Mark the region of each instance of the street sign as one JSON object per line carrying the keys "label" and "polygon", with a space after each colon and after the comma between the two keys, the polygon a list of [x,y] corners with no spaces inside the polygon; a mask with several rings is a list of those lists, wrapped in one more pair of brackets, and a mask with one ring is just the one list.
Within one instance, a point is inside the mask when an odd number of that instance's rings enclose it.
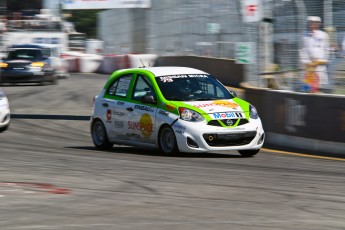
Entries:
{"label": "street sign", "polygon": [[255,54],[256,56],[255,43],[253,42],[238,42],[240,43],[236,43],[235,59],[237,64],[251,64],[255,63]]}
{"label": "street sign", "polygon": [[219,34],[220,32],[220,24],[218,23],[207,23],[207,33],[210,34]]}
{"label": "street sign", "polygon": [[261,2],[261,0],[241,0],[242,7],[243,21],[246,22],[257,22],[262,20],[263,10],[263,6]]}

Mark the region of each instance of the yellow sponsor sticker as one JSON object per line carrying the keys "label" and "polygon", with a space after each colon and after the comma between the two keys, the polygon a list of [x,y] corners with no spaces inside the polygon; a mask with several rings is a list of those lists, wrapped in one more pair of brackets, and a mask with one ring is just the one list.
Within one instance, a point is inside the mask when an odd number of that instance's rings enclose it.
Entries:
{"label": "yellow sponsor sticker", "polygon": [[238,103],[237,105],[236,103],[223,100],[217,100],[219,101],[214,101],[213,104],[219,106],[221,106],[229,108],[236,109],[238,107]]}
{"label": "yellow sponsor sticker", "polygon": [[144,138],[149,138],[151,135],[153,131],[153,124],[150,115],[145,113],[146,114],[143,114],[140,120],[140,128],[141,134],[142,134]]}

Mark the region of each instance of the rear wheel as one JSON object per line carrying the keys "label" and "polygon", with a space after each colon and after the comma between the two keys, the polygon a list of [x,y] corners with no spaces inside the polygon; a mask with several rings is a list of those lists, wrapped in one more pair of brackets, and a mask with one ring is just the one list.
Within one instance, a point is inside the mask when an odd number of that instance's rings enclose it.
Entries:
{"label": "rear wheel", "polygon": [[110,149],[113,147],[113,144],[111,143],[110,142],[107,135],[105,127],[101,120],[98,120],[98,119],[94,121],[91,128],[91,133],[94,144],[97,149],[105,150]]}
{"label": "rear wheel", "polygon": [[257,154],[260,150],[261,149],[257,149],[253,150],[239,150],[238,152],[244,157],[251,157]]}
{"label": "rear wheel", "polygon": [[158,139],[160,151],[164,153],[165,154],[173,154],[178,152],[178,148],[176,138],[174,132],[171,127],[170,127],[166,125],[161,128]]}

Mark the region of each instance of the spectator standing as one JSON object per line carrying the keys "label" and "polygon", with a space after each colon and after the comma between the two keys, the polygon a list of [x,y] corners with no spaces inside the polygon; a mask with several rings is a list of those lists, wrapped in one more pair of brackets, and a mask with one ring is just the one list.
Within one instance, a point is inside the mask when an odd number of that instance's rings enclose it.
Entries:
{"label": "spectator standing", "polygon": [[330,89],[327,70],[327,66],[329,59],[330,48],[329,43],[329,35],[320,29],[321,22],[321,18],[317,16],[308,16],[308,29],[309,29],[303,38],[303,41],[301,53],[301,60],[305,67],[305,78],[304,80],[307,86],[304,90],[311,92],[329,92]]}

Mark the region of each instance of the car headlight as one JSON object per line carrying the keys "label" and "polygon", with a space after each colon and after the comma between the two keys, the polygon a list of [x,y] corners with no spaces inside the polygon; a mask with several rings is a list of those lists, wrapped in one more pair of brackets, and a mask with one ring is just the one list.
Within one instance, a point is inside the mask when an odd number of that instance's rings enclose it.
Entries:
{"label": "car headlight", "polygon": [[251,105],[250,106],[250,112],[249,110],[250,114],[250,118],[254,119],[258,119],[259,118],[258,113],[255,107]]}
{"label": "car headlight", "polygon": [[179,108],[180,117],[182,120],[196,122],[202,121],[204,120],[203,116],[202,116],[198,113],[192,110],[185,108]]}
{"label": "car headlight", "polygon": [[44,67],[45,63],[43,62],[32,62],[31,65],[33,67],[42,67],[40,68]]}
{"label": "car headlight", "polygon": [[0,62],[0,68],[7,68],[8,66],[8,64],[3,62]]}

